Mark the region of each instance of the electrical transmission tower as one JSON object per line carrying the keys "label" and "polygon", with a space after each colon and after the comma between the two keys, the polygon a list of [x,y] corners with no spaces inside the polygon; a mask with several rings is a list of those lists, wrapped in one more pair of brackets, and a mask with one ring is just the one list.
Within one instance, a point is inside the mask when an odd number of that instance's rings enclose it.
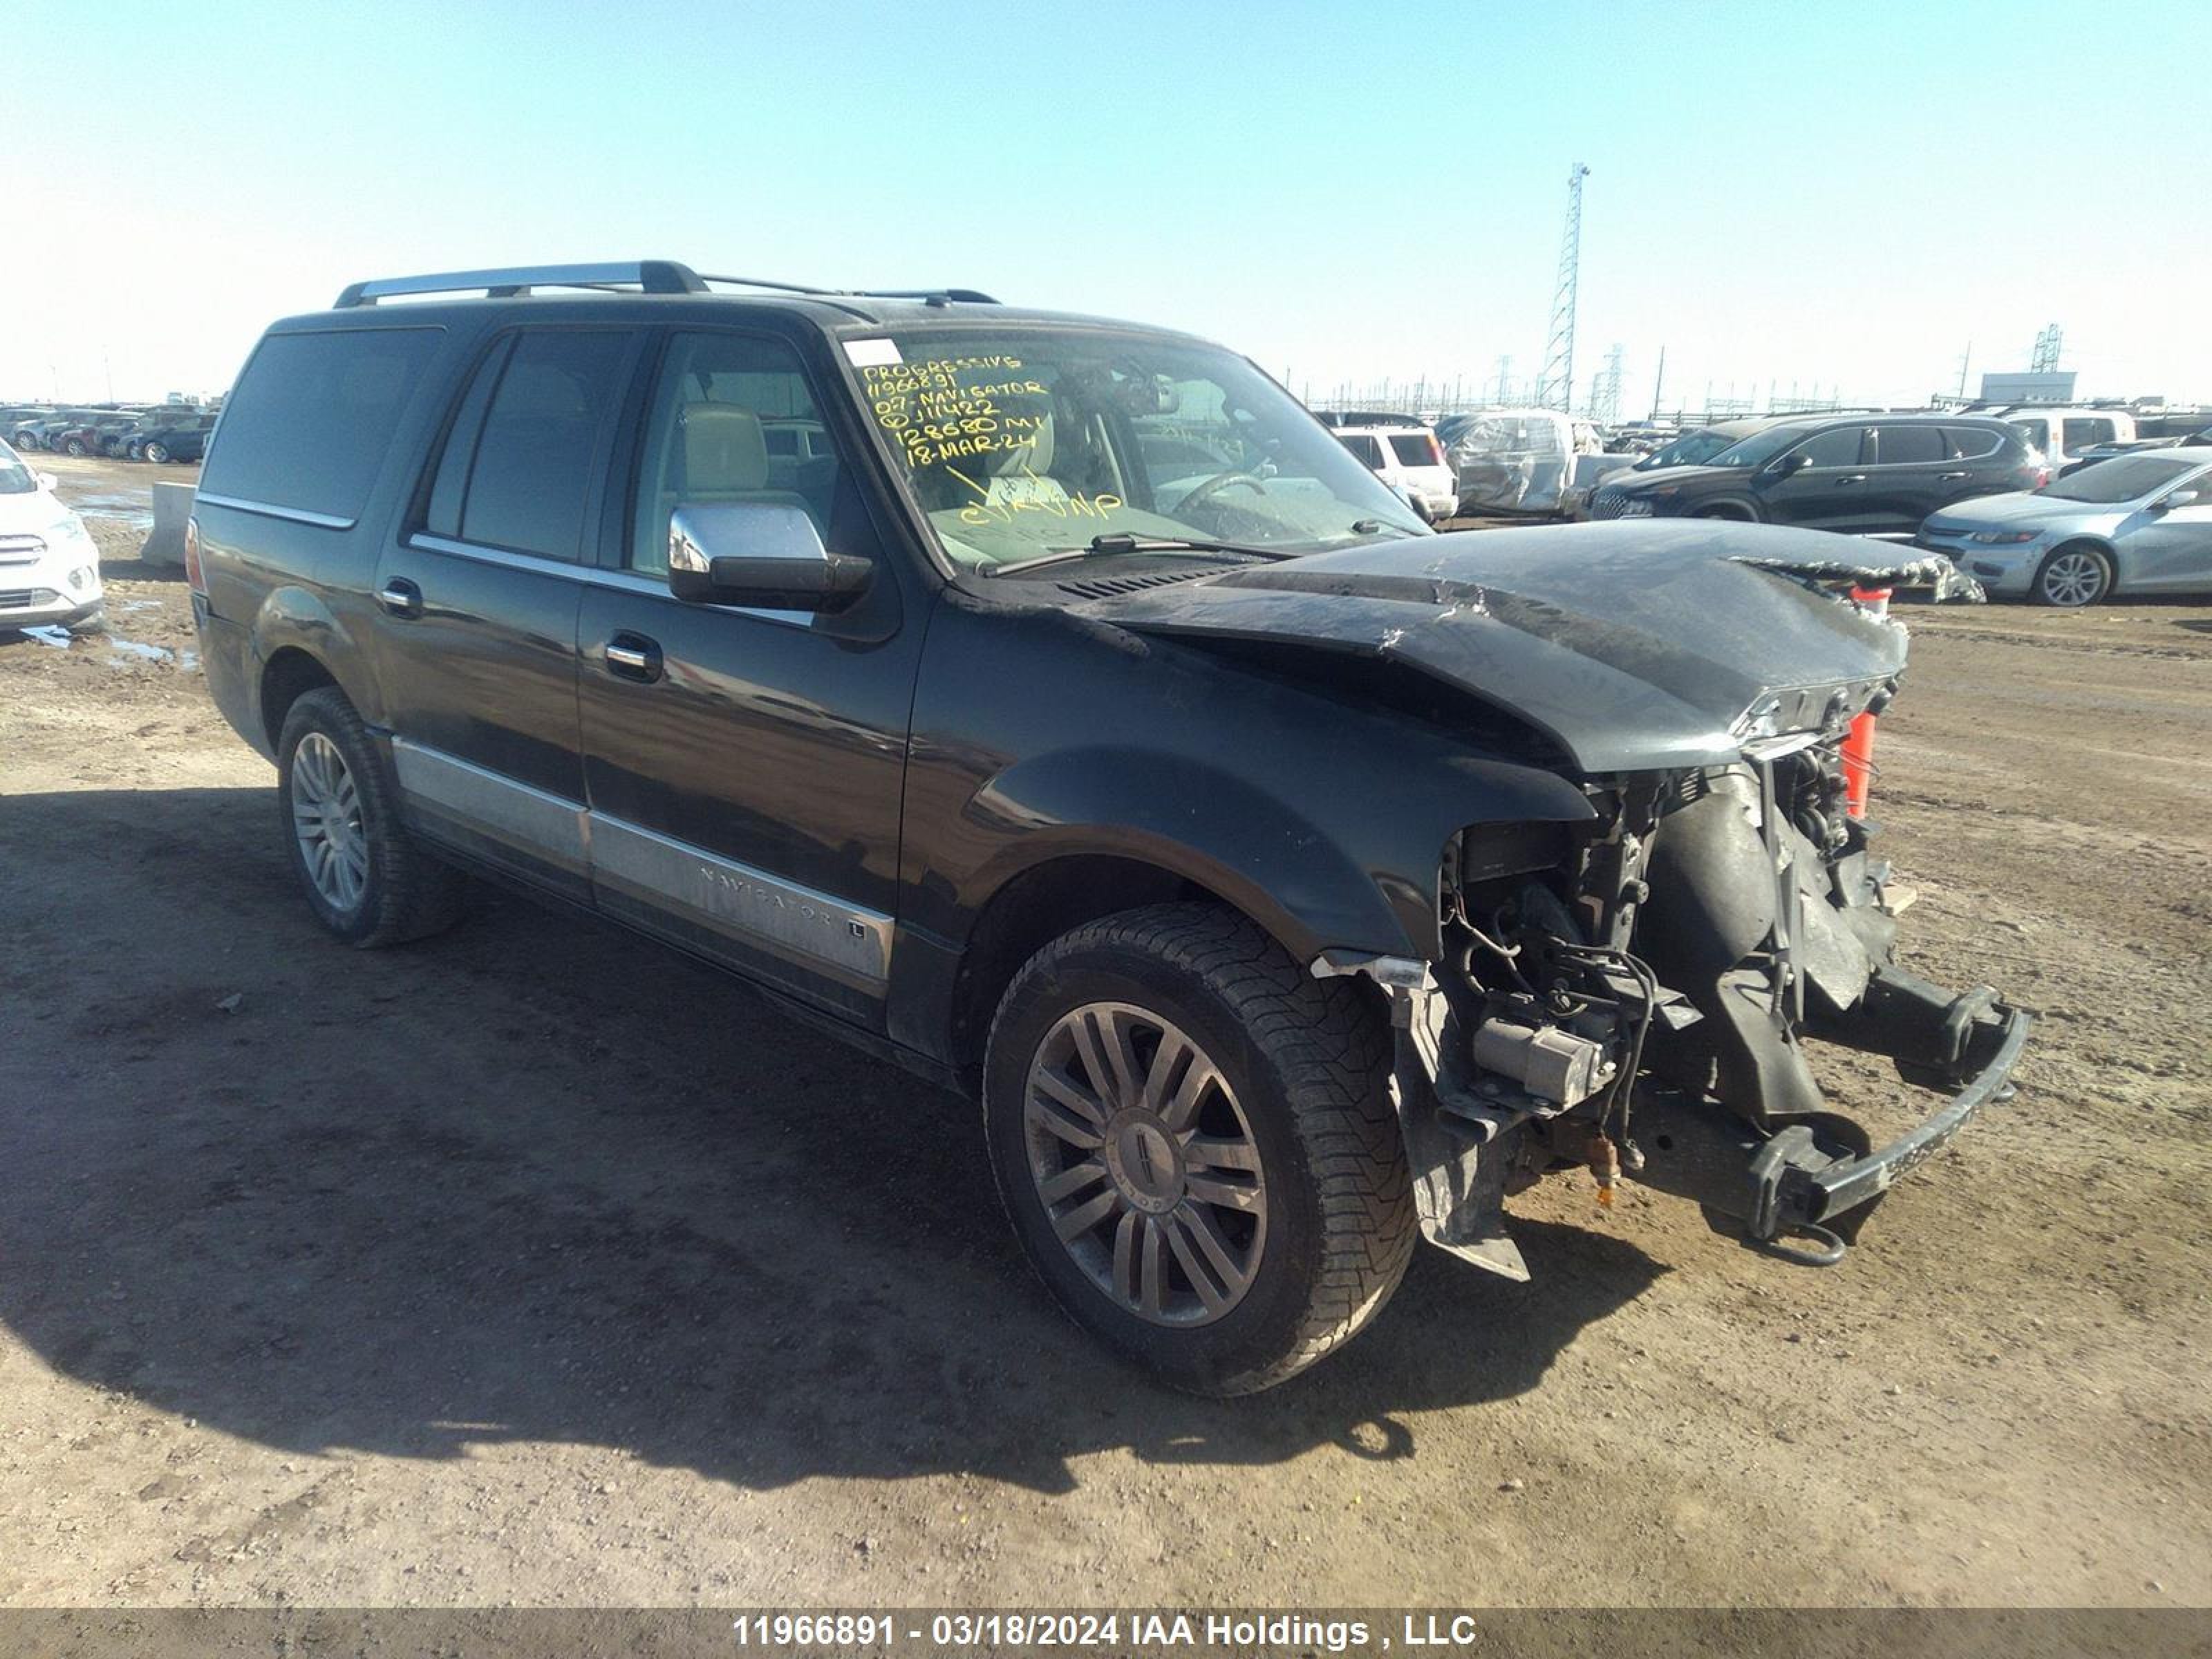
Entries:
{"label": "electrical transmission tower", "polygon": [[2060,324],[2053,322],[2038,334],[2035,340],[2030,368],[2030,372],[2039,374],[2053,373],[2057,370],[2063,340],[2063,331]]}
{"label": "electrical transmission tower", "polygon": [[1590,419],[1603,425],[1619,421],[1623,376],[1624,347],[1616,342],[1608,351],[1603,368],[1593,378],[1588,410]]}
{"label": "electrical transmission tower", "polygon": [[1583,180],[1591,169],[1577,161],[1571,167],[1566,217],[1544,367],[1537,385],[1534,402],[1539,407],[1568,410],[1571,388]]}

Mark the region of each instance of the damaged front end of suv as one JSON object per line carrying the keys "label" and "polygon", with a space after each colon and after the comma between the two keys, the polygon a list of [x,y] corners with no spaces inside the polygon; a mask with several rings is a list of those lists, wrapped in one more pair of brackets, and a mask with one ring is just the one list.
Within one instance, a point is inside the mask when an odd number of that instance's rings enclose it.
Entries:
{"label": "damaged front end of suv", "polygon": [[[1554,532],[1525,564],[1509,539],[1425,559],[1431,621],[1374,634],[1371,653],[1471,696],[1490,746],[1512,742],[1574,781],[1593,809],[1585,823],[1484,823],[1454,836],[1441,860],[1433,960],[1328,951],[1312,971],[1367,975],[1390,996],[1399,1034],[1395,1087],[1425,1236],[1497,1273],[1528,1277],[1502,1212],[1504,1198],[1554,1171],[1590,1170],[1606,1203],[1622,1176],[1692,1199],[1771,1251],[1824,1266],[1840,1260],[1880,1197],[2008,1086],[2030,1022],[1986,986],[1956,993],[1917,977],[1896,962],[1897,918],[1909,902],[1850,806],[1844,745],[1856,720],[1887,707],[1905,664],[1904,627],[1849,597],[1853,585],[1919,584],[1942,598],[1978,597],[1944,560],[1899,561],[1889,549],[1803,532],[1687,525]],[[1807,1060],[1808,1042],[1827,1042],[1891,1059],[1903,1082],[1945,1097],[1913,1128],[1881,1142],[1828,1103]],[[1411,578],[1317,562],[1223,580],[1329,598],[1328,648],[1361,650],[1348,608],[1364,599],[1404,606]]]}

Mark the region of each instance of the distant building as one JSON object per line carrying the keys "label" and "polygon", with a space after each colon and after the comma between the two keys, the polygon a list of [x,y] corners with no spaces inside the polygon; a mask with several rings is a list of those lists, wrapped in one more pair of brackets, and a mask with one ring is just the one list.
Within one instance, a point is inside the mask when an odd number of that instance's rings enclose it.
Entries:
{"label": "distant building", "polygon": [[2073,371],[1985,374],[1982,376],[1980,402],[2002,404],[2035,403],[2069,404],[2074,402],[2076,375]]}

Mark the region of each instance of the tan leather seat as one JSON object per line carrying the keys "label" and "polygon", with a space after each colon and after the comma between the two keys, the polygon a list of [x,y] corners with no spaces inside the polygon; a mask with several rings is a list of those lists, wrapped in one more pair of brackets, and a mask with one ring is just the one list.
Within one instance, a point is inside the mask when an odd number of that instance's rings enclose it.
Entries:
{"label": "tan leather seat", "polygon": [[805,507],[805,499],[796,491],[770,488],[768,452],[761,421],[753,410],[735,405],[698,402],[684,408],[679,416],[681,471],[674,492],[678,501],[761,501]]}

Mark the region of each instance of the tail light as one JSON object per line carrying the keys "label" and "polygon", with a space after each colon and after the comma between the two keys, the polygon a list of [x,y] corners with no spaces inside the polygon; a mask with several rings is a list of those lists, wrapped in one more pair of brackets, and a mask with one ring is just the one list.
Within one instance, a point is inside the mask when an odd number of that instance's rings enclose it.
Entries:
{"label": "tail light", "polygon": [[1426,437],[1431,457],[1431,465],[1440,466],[1445,465],[1445,458],[1439,441],[1432,433]]}
{"label": "tail light", "polygon": [[202,567],[200,534],[196,516],[188,519],[185,536],[185,564],[187,584],[192,592],[203,598],[206,598],[208,592]]}

